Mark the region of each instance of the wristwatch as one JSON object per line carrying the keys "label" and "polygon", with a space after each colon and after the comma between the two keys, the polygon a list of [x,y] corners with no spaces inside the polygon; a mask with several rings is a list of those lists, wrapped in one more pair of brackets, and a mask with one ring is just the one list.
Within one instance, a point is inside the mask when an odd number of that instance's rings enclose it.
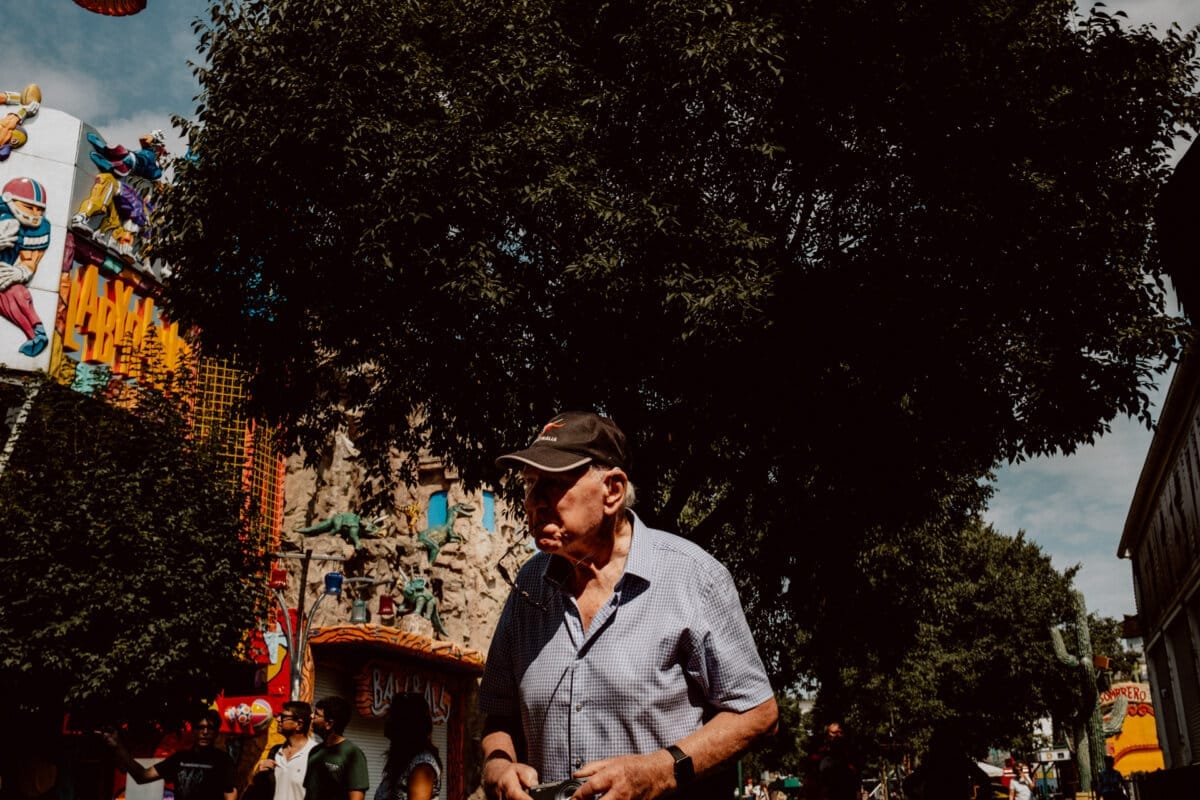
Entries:
{"label": "wristwatch", "polygon": [[676,781],[677,789],[681,789],[690,784],[695,779],[695,773],[692,758],[676,745],[671,745],[666,748],[674,759],[674,774]]}

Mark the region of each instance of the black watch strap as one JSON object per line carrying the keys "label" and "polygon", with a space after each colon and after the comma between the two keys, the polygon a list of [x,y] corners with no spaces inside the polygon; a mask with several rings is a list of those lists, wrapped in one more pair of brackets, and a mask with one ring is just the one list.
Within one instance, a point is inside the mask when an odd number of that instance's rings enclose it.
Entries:
{"label": "black watch strap", "polygon": [[695,777],[694,766],[691,757],[676,745],[670,745],[666,749],[674,759],[674,772],[677,788],[682,788],[691,784]]}

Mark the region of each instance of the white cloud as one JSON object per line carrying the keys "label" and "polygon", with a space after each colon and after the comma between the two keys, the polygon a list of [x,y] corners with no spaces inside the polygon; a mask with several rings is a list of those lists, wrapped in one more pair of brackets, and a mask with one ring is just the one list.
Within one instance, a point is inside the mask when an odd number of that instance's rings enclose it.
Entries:
{"label": "white cloud", "polygon": [[[1200,24],[1200,4],[1192,0],[1108,0],[1105,4],[1109,11],[1124,11],[1133,25],[1154,24],[1158,30],[1164,31],[1172,21],[1177,22],[1185,29]],[[1084,3],[1078,3],[1085,10],[1091,6]]]}
{"label": "white cloud", "polygon": [[[1112,617],[1135,613],[1130,561],[1118,559],[1116,553],[1125,519],[1153,434],[1137,421],[1122,419],[1113,422],[1112,431],[1098,440],[1095,446],[1081,448],[1074,455],[1035,459],[999,470],[995,494],[985,518],[1007,535],[1024,529],[1028,539],[1042,546],[1059,570],[1075,564],[1083,565],[1075,583],[1084,592],[1089,608]],[[1170,375],[1162,377],[1154,406],[1160,409]]]}

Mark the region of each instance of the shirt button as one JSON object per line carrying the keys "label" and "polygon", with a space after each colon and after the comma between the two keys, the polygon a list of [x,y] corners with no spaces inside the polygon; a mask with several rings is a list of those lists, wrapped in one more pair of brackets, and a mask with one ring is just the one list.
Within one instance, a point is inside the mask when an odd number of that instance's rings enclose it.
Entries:
{"label": "shirt button", "polygon": [[583,709],[583,703],[581,702],[576,704],[575,709],[576,712],[581,712]]}
{"label": "shirt button", "polygon": [[575,769],[579,769],[582,767],[583,763],[582,759],[578,758],[574,760],[574,767]]}

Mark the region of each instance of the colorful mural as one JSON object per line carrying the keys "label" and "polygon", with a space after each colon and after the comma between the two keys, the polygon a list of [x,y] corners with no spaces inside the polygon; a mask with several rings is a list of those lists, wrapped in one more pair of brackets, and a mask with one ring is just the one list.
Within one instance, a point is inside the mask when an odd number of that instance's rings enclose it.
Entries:
{"label": "colorful mural", "polygon": [[0,197],[3,202],[0,212],[0,315],[20,329],[26,340],[17,348],[19,353],[28,357],[37,357],[48,345],[47,333],[35,308],[28,286],[50,244],[51,234],[50,223],[45,217],[48,193],[38,181],[28,177],[16,177],[4,184]]}
{"label": "colorful mural", "polygon": [[[149,222],[152,198],[156,184],[164,175],[159,160],[166,157],[163,131],[156,130],[139,138],[138,150],[130,150],[121,145],[110,146],[98,133],[88,132],[85,137],[92,151],[88,153],[89,160],[99,170],[88,193],[70,220],[70,229],[78,235],[91,238],[115,258],[131,266],[138,266],[140,239]],[[98,225],[93,229],[92,224],[97,217]]]}
{"label": "colorful mural", "polygon": [[29,137],[22,124],[26,119],[35,116],[40,109],[42,95],[38,84],[29,84],[21,92],[9,91],[3,92],[3,105],[8,106],[17,106],[16,110],[8,111],[0,118],[0,161],[7,160],[13,150],[25,144]]}
{"label": "colorful mural", "polygon": [[[53,313],[47,292],[55,281],[54,267],[62,234],[53,232],[54,206],[68,200],[70,171],[65,163],[75,161],[74,147],[56,148],[53,137],[46,137],[44,115],[40,115],[42,95],[38,85],[30,83],[22,91],[0,91],[0,319],[0,367],[30,372],[45,367],[50,336],[43,321],[52,319]],[[40,134],[31,136],[35,117]]]}
{"label": "colorful mural", "polygon": [[1116,769],[1127,776],[1140,772],[1150,772],[1164,767],[1164,760],[1158,741],[1152,697],[1148,683],[1123,682],[1115,684],[1101,695],[1100,702],[1106,713],[1121,695],[1128,700],[1126,717],[1120,733],[1107,739],[1107,752],[1114,757]]}
{"label": "colorful mural", "polygon": [[129,381],[159,387],[167,380],[193,368],[192,347],[181,334],[177,324],[164,320],[150,290],[132,270],[113,274],[102,253],[90,248],[72,248],[60,282],[59,307],[55,325],[56,340],[54,370],[59,379],[84,393],[93,394],[116,380]]}

